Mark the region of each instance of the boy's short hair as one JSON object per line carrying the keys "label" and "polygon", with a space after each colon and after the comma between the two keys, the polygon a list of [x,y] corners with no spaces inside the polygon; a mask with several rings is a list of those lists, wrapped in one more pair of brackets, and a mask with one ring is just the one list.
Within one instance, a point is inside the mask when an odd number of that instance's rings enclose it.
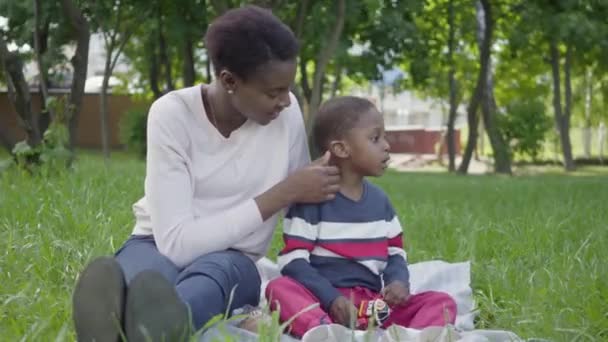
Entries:
{"label": "boy's short hair", "polygon": [[215,19],[208,28],[204,39],[216,76],[224,69],[231,71],[241,78],[246,79],[254,73],[258,67],[272,60],[287,61],[295,59],[299,50],[298,41],[290,28],[273,15],[271,11],[251,4],[243,7],[232,9]]}
{"label": "boy's short hair", "polygon": [[374,104],[370,101],[360,97],[348,96],[333,98],[324,103],[319,109],[314,120],[313,129],[313,137],[315,146],[318,152],[322,153],[328,149],[328,145],[331,140],[343,138],[344,134],[355,126],[363,115],[373,110],[377,110]]}

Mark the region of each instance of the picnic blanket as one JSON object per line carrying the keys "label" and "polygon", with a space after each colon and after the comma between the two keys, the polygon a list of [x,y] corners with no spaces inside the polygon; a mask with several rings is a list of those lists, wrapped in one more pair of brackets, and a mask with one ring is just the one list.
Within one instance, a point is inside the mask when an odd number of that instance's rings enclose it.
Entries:
{"label": "picnic blanket", "polygon": [[[411,293],[417,293],[430,290],[442,291],[451,295],[457,303],[457,316],[454,326],[428,328],[423,330],[419,330],[395,326],[385,330],[361,331],[352,330],[337,324],[320,326],[309,331],[304,335],[301,341],[306,342],[328,341],[332,342],[351,341],[415,342],[429,341],[492,342],[515,341],[523,341],[512,332],[499,330],[486,330],[474,329],[474,320],[476,313],[470,285],[470,262],[450,263],[438,260],[409,264]],[[259,340],[259,336],[255,334],[237,327],[238,321],[231,321],[220,327],[213,327],[202,335],[200,342],[224,341],[228,333],[235,341],[245,342],[251,342]],[[269,281],[280,275],[277,265],[267,258],[262,258],[257,264],[262,280],[262,287],[260,304],[263,308],[266,304],[266,300],[263,295],[265,288]],[[281,336],[281,342],[297,342],[297,339],[286,334]]]}

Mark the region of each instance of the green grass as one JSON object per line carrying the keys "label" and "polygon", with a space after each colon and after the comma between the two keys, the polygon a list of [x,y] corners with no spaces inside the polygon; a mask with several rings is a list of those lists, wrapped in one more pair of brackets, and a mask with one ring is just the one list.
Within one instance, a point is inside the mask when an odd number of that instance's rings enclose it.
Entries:
{"label": "green grass", "polygon": [[[466,177],[441,174],[390,173],[377,181],[389,194],[405,228],[408,251],[412,262],[440,258],[453,262],[471,260],[473,285],[480,312],[478,327],[512,330],[522,337],[541,337],[559,341],[608,340],[608,177],[599,175],[564,176],[559,174],[530,175],[511,178],[494,176]],[[77,162],[75,171],[46,177],[28,175],[12,169],[0,175],[0,309],[0,338],[7,341],[19,340],[38,341],[74,339],[70,313],[70,295],[79,271],[88,260],[95,256],[112,253],[130,234],[133,223],[130,205],[143,194],[144,163],[117,154],[106,169],[98,157],[86,154]],[[270,254],[275,255],[280,246],[280,237],[277,233]]]}

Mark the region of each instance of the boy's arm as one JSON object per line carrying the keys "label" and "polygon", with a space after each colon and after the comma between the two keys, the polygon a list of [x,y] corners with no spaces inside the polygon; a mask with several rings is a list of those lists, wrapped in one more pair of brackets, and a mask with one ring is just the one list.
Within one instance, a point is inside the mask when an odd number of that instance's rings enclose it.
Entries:
{"label": "boy's arm", "polygon": [[303,285],[319,299],[321,306],[324,310],[329,310],[332,302],[342,294],[309,263],[309,259],[310,253],[314,248],[318,234],[318,220],[314,217],[317,211],[315,206],[311,205],[294,205],[289,211],[284,220],[284,238],[285,246],[279,254],[278,262],[282,275],[290,277]]}
{"label": "boy's arm", "polygon": [[389,202],[388,209],[388,216],[387,218],[389,226],[387,237],[388,239],[388,258],[387,265],[383,273],[384,284],[387,285],[395,281],[401,281],[405,286],[409,287],[409,273],[407,261],[407,254],[403,247],[403,229],[392,207]]}

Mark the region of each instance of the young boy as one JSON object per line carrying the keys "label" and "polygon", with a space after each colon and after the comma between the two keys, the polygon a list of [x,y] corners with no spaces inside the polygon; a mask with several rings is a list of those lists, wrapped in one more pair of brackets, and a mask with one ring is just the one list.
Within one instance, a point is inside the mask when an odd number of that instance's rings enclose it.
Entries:
{"label": "young boy", "polygon": [[[319,307],[300,314],[291,324],[291,333],[299,338],[307,331],[321,324],[338,323],[347,326],[361,316],[368,303],[380,298],[392,309],[382,328],[395,324],[415,328],[442,326],[455,320],[456,304],[449,295],[437,292],[427,292],[410,295],[406,252],[403,248],[402,228],[392,206],[383,191],[366,180],[366,176],[382,176],[389,161],[389,146],[385,134],[383,116],[370,101],[355,97],[340,97],[328,101],[318,111],[313,130],[315,142],[319,151],[330,151],[332,161],[340,170],[340,190],[334,199],[321,204],[296,204],[290,208],[284,222],[284,248],[279,255],[278,262],[283,276],[270,282],[266,290],[266,295],[273,309],[279,309],[281,321],[286,321],[314,303],[320,303]],[[357,328],[366,328],[365,324],[356,324]]]}

